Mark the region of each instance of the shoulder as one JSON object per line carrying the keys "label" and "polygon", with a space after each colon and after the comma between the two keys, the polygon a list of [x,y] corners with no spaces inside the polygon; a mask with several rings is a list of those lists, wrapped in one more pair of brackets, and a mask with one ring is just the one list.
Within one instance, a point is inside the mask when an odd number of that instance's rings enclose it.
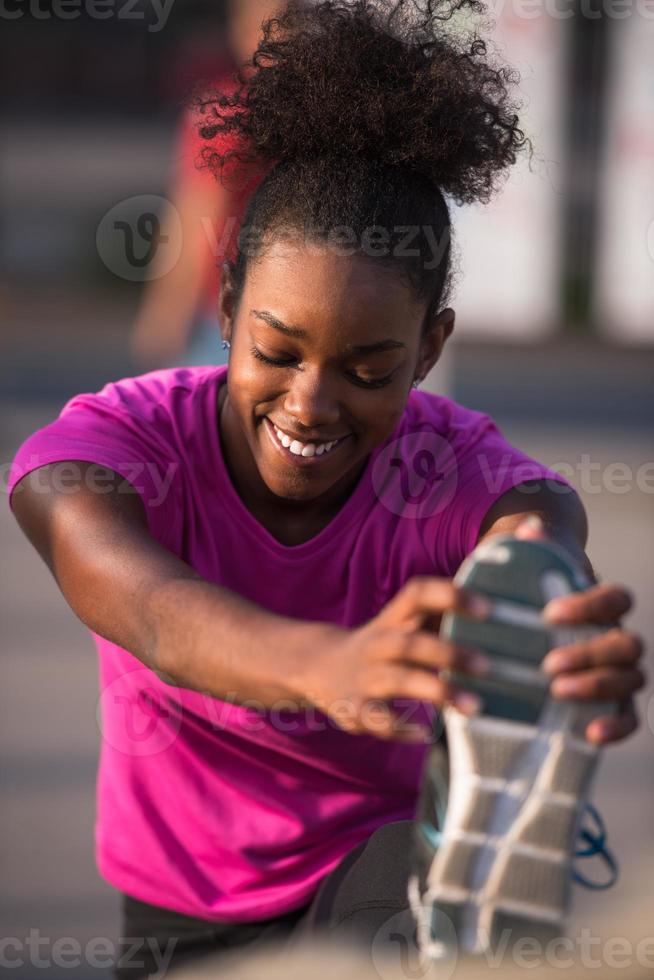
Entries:
{"label": "shoulder", "polygon": [[447,397],[426,391],[415,391],[410,394],[403,418],[402,428],[404,432],[431,434],[445,441],[458,458],[469,453],[481,444],[498,445],[510,445],[504,437],[495,421],[487,414],[464,406]]}
{"label": "shoulder", "polygon": [[559,484],[566,482],[560,475],[512,444],[489,415],[463,406],[445,397],[425,392],[415,392],[409,397],[401,431],[405,440],[400,453],[408,467],[432,480],[434,490],[421,499],[419,516],[425,518],[421,531],[429,554],[437,557],[437,566],[454,570],[476,545],[482,528],[488,526],[487,516],[505,494],[531,481]]}
{"label": "shoulder", "polygon": [[108,383],[97,392],[80,394],[72,398],[65,406],[61,413],[61,419],[71,413],[107,413],[119,417],[131,418],[154,428],[168,425],[171,419],[182,419],[194,411],[213,383],[218,385],[226,367],[207,367],[173,368],[156,371]]}

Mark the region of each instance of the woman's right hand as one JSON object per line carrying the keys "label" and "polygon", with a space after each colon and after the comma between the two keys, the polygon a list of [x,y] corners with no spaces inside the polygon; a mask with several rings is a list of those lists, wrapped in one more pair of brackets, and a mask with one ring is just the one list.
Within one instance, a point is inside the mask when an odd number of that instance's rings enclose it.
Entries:
{"label": "woman's right hand", "polygon": [[482,620],[488,613],[488,605],[483,598],[456,587],[450,580],[433,577],[415,577],[409,581],[371,621],[353,630],[329,628],[324,643],[313,653],[302,681],[303,695],[346,731],[414,742],[426,739],[430,733],[414,724],[404,728],[389,702],[397,699],[428,702],[440,708],[448,702],[465,713],[475,713],[479,707],[477,696],[453,686],[440,672],[447,670],[481,676],[488,668],[488,661],[481,652],[462,647],[439,638],[434,629],[445,612],[457,611]]}

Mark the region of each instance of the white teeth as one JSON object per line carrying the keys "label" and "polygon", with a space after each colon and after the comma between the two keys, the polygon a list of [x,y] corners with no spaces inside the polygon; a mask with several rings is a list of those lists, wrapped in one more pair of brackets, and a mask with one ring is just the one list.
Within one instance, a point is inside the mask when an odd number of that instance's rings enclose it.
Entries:
{"label": "white teeth", "polygon": [[335,440],[325,443],[318,444],[310,443],[305,444],[297,440],[293,440],[273,423],[274,430],[278,439],[284,447],[289,449],[295,455],[301,455],[304,457],[311,457],[315,455],[320,455],[331,450],[339,440]]}

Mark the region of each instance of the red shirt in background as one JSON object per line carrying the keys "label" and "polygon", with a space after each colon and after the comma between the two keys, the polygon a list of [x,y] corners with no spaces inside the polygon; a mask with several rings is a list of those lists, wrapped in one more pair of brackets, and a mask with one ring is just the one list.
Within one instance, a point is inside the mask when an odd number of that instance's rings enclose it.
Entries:
{"label": "red shirt in background", "polygon": [[[202,151],[212,145],[220,146],[221,151],[236,148],[238,142],[232,133],[220,136],[211,142],[203,140],[198,131],[198,126],[202,118],[196,111],[188,109],[184,114],[180,123],[173,158],[173,184],[176,194],[193,186],[207,185],[207,191],[215,188],[215,205],[212,213],[202,217],[203,237],[212,259],[208,264],[198,312],[207,312],[214,317],[218,296],[221,264],[226,259],[235,260],[239,232],[246,207],[252,195],[272,165],[250,167],[240,175],[230,165],[228,185],[224,185],[206,166],[202,167]],[[225,72],[212,83],[214,88],[230,94],[236,90],[237,85],[231,72]],[[216,212],[222,212],[223,218],[215,218]],[[233,177],[241,178],[237,182]]]}

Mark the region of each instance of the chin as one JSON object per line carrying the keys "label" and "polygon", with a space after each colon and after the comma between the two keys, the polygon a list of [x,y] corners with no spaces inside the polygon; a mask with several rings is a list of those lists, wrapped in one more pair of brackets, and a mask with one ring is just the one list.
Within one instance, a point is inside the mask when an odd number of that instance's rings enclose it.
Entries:
{"label": "chin", "polygon": [[270,492],[282,499],[290,501],[305,502],[316,498],[326,490],[330,484],[310,478],[304,473],[281,475],[277,472],[273,472],[269,469],[260,469],[260,475]]}
{"label": "chin", "polygon": [[282,499],[289,501],[306,502],[317,498],[326,488],[322,486],[319,489],[306,483],[300,484],[289,481],[265,481],[271,492]]}

